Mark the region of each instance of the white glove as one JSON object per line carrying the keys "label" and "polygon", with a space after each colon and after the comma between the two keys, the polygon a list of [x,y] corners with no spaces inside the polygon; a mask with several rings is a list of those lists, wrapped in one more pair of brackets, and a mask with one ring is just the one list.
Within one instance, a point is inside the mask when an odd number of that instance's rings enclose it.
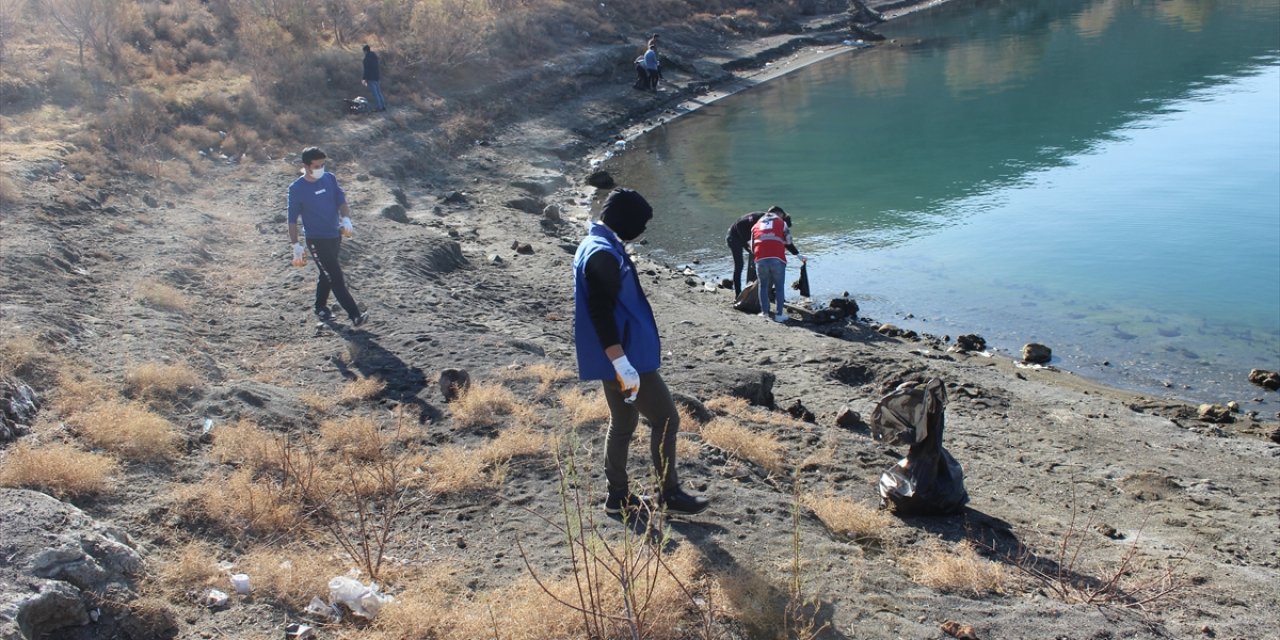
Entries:
{"label": "white glove", "polygon": [[342,235],[348,237],[353,234],[353,225],[351,219],[348,217],[342,217],[340,222],[341,230]]}
{"label": "white glove", "polygon": [[808,257],[802,254],[797,255],[797,257],[802,263],[808,262],[807,261]]}
{"label": "white glove", "polygon": [[624,395],[629,393],[630,395],[624,398],[627,403],[633,403],[637,396],[640,386],[640,378],[638,373],[629,361],[625,354],[616,359],[612,360],[612,364],[615,370],[617,379]]}
{"label": "white glove", "polygon": [[301,243],[295,243],[293,246],[292,264],[297,267],[301,267],[305,265],[305,246]]}

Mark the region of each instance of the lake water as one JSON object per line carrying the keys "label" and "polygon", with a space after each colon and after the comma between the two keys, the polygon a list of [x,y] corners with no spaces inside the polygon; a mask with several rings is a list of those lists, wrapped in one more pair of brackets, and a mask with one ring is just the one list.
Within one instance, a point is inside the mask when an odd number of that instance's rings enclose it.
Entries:
{"label": "lake water", "polygon": [[794,216],[796,245],[808,256],[814,299],[824,301],[848,290],[869,317],[941,336],[976,332],[998,351],[1014,354],[1032,340],[1052,347],[1056,366],[1118,386],[1196,401],[1238,400],[1269,415],[1280,400],[1247,382],[1249,368],[1280,370],[1280,0],[957,1],[881,25],[893,42],[845,53],[720,101],[646,135],[606,165],[621,182],[644,193],[658,212],[646,249],[673,264],[693,262],[705,277],[727,277],[732,269],[723,240],[726,227],[741,214],[779,204]]}

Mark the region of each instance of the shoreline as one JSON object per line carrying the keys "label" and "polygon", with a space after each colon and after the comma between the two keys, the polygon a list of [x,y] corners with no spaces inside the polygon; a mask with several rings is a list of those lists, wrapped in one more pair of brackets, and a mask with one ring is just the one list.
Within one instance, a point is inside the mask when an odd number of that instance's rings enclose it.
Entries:
{"label": "shoreline", "polygon": [[[872,43],[849,45],[849,40],[835,41],[842,31],[847,32],[847,28],[830,22],[826,27],[797,38],[832,39],[831,43],[810,43],[780,57],[767,59],[758,67],[745,72],[734,73],[732,78],[715,84],[707,91],[694,96],[676,96],[674,104],[668,101],[656,108],[652,117],[642,116],[623,126],[612,142],[595,145],[581,161],[591,169],[607,169],[607,163],[622,153],[629,153],[631,143],[653,131],[722,100],[808,66],[836,56],[883,45]],[[1161,390],[1159,379],[1129,379],[1117,372],[1110,375],[1093,369],[1112,366],[1110,362],[1121,356],[1096,358],[1096,363],[1064,361],[1057,356],[1043,367],[1087,380],[1099,386],[1146,401],[1154,400],[1195,405],[1237,403],[1246,405],[1265,420],[1280,419],[1280,412],[1266,390],[1247,381],[1248,374],[1256,365],[1232,371],[1231,375],[1238,376],[1239,382],[1222,393],[1214,392],[1212,380],[1189,379],[1165,381]],[[883,14],[886,21],[945,4],[949,0],[928,0],[918,3],[880,3],[884,5],[902,5]],[[700,269],[698,264],[667,265],[674,270],[690,268],[701,278],[714,283],[719,278]],[[925,341],[941,342],[941,335],[920,326],[902,327],[910,331],[918,332]],[[1021,365],[1017,344],[992,353]],[[862,321],[872,324],[912,324],[908,321],[861,317]],[[1092,350],[1081,344],[1075,358],[1086,357]],[[914,317],[915,311],[903,308],[899,313],[904,319]],[[968,329],[953,327],[949,334],[973,333]],[[736,61],[757,60],[759,56],[749,56]],[[618,141],[623,141],[627,149],[618,151]],[[812,302],[820,306],[823,301],[813,298]],[[582,219],[588,219],[589,211]]]}

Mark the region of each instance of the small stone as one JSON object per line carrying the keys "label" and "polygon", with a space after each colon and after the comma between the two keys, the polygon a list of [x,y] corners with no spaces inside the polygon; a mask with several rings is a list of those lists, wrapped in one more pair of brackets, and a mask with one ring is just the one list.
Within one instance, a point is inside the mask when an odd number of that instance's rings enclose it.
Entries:
{"label": "small stone", "polygon": [[1052,353],[1050,348],[1042,344],[1036,343],[1027,343],[1022,350],[1022,358],[1024,362],[1029,363],[1041,364],[1048,363],[1052,358]]}

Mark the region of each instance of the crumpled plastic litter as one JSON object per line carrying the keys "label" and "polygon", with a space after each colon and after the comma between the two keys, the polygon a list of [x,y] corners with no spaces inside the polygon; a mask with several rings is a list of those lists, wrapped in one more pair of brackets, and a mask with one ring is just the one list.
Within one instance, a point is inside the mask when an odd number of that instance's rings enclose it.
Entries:
{"label": "crumpled plastic litter", "polygon": [[201,602],[206,606],[212,608],[218,608],[226,605],[229,598],[228,594],[220,590],[211,588],[204,592],[201,597]]}
{"label": "crumpled plastic litter", "polygon": [[341,620],[341,612],[331,605],[327,603],[317,596],[313,598],[305,609],[305,613],[316,618],[335,622]]}
{"label": "crumpled plastic litter", "polygon": [[380,593],[375,581],[366,586],[354,578],[344,576],[334,577],[329,581],[330,597],[330,604],[335,606],[339,604],[343,605],[355,615],[368,619],[373,619],[384,605],[395,600],[392,596]]}

